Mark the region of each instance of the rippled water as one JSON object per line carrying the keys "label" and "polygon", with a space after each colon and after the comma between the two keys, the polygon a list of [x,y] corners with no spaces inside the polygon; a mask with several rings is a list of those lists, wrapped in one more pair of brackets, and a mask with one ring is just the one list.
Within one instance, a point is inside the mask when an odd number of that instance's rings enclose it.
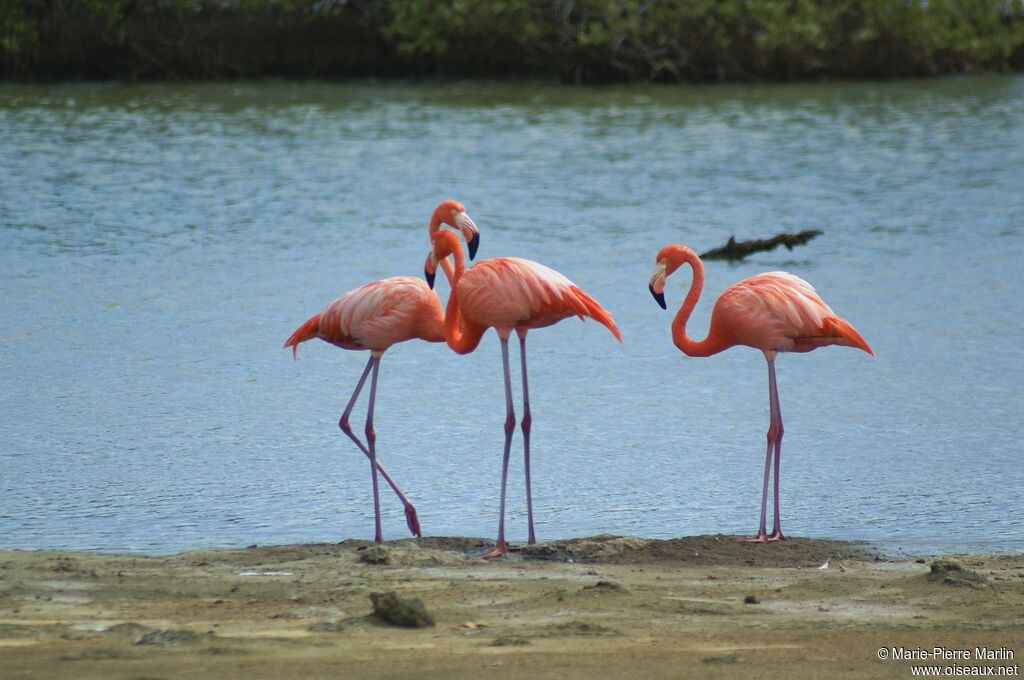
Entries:
{"label": "rippled water", "polygon": [[[536,85],[260,84],[0,86],[0,546],[167,552],[197,547],[333,540],[373,536],[368,465],[335,425],[367,357],[316,342],[301,346],[297,363],[280,344],[295,327],[333,297],[372,278],[421,272],[427,249],[426,221],[438,199],[457,196],[482,228],[481,257],[514,254],[542,261],[577,281],[613,312],[626,338],[621,347],[598,324],[569,321],[530,334],[535,501],[540,539],[605,532],[664,537],[701,532],[748,532],[756,528],[767,414],[766,370],[761,353],[742,347],[708,359],[685,358],[670,342],[669,322],[645,289],[656,251],[673,240],[704,250],[727,240],[816,228],[826,234],[802,248],[757,255],[741,265],[708,263],[706,292],[691,322],[691,335],[703,337],[713,296],[740,277],[782,267],[805,278],[872,343],[878,358],[841,347],[779,358],[779,379],[786,434],[782,458],[783,525],[789,534],[873,540],[910,550],[1024,550],[1021,368],[1024,364],[1024,78],[1011,77],[879,84],[713,87],[556,88]],[[494,536],[504,414],[498,341],[490,333],[475,354],[459,358],[442,345],[406,342],[383,357],[377,417],[380,458],[418,506],[425,533]],[[513,457],[509,535],[525,537],[521,460]],[[401,506],[384,493],[385,536],[405,536]],[[680,305],[690,279],[682,272],[668,281],[669,305]]]}

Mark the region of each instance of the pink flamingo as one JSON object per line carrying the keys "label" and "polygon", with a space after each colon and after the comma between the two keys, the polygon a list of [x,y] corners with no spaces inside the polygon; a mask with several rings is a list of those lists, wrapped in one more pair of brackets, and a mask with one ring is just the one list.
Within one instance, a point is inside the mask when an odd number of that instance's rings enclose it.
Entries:
{"label": "pink flamingo", "polygon": [[[377,461],[373,420],[378,374],[381,356],[392,345],[412,339],[419,339],[429,342],[445,341],[444,320],[438,297],[421,278],[398,276],[368,283],[337,298],[300,326],[284,343],[284,347],[292,347],[294,359],[299,344],[316,337],[345,350],[370,350],[370,358],[339,421],[339,427],[370,460],[375,518],[375,542],[382,543],[382,533],[378,484],[378,472],[392,488],[404,506],[408,528],[417,538],[421,532],[415,508]],[[477,227],[467,215],[463,206],[456,201],[444,201],[436,209],[430,223],[431,239],[439,231],[441,223],[460,229],[470,246],[471,253],[475,253],[479,238]],[[372,375],[365,429],[366,445],[353,432],[348,419],[370,371]],[[449,267],[444,272],[453,280]],[[454,238],[451,232],[441,231]]]}
{"label": "pink flamingo", "polygon": [[468,271],[457,238],[451,232],[439,232],[425,264],[426,279],[432,287],[438,262],[444,264],[448,255],[454,255],[455,265],[444,325],[446,342],[456,353],[465,354],[474,351],[487,328],[495,328],[501,342],[506,406],[505,435],[501,482],[498,536],[495,548],[481,556],[496,557],[506,553],[507,547],[504,536],[504,518],[507,476],[512,435],[515,427],[515,416],[512,399],[508,339],[514,329],[519,337],[523,396],[523,417],[521,424],[524,441],[524,464],[528,519],[528,544],[535,544],[530,473],[530,432],[532,420],[529,399],[525,343],[528,330],[552,325],[571,316],[590,317],[607,327],[618,341],[622,342],[622,336],[612,317],[599,303],[561,274],[541,264],[525,259],[507,257],[482,260]]}
{"label": "pink flamingo", "polygon": [[[686,262],[694,269],[690,289],[672,324],[672,335],[675,345],[687,355],[703,357],[712,355],[736,345],[746,345],[762,351],[768,363],[770,402],[770,425],[768,431],[759,531],[756,536],[745,537],[747,541],[760,542],[783,540],[779,512],[779,464],[784,430],[781,416],[774,364],[777,352],[808,352],[827,345],[852,346],[874,355],[870,347],[849,322],[835,314],[806,281],[786,272],[763,273],[737,282],[723,292],[714,305],[707,337],[701,341],[691,340],[686,333],[686,324],[702,291],[704,280],[703,264],[698,255],[686,246],[671,243],[660,250],[649,283],[651,293],[662,308],[666,308],[663,292],[666,278]],[[772,535],[766,533],[766,513],[769,475],[774,450],[774,521]]]}

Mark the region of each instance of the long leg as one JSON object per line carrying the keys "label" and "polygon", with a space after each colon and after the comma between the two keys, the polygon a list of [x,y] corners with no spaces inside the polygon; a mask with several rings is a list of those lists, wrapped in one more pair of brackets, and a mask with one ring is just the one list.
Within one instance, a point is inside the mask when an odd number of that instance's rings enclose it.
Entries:
{"label": "long leg", "polygon": [[524,439],[524,463],[528,521],[528,545],[536,544],[533,515],[530,467],[530,433],[532,422],[529,397],[526,356],[526,329],[519,331],[523,397],[523,418],[521,422],[521,426]]}
{"label": "long leg", "polygon": [[781,447],[784,431],[775,373],[774,361],[769,361],[769,380],[771,396],[775,420],[774,425],[776,436],[774,444],[774,516],[773,531],[767,540],[781,540],[785,538],[781,532],[779,503],[780,467]]}
{"label": "long leg", "polygon": [[767,536],[766,527],[766,518],[769,478],[771,470],[773,443],[769,433],[765,461],[760,518],[758,533],[753,536],[747,536],[744,540],[751,542],[763,542]]}
{"label": "long leg", "polygon": [[501,340],[506,403],[505,438],[501,478],[498,538],[494,549],[482,555],[483,558],[497,557],[505,554],[507,547],[504,536],[505,503],[506,498],[507,475],[509,466],[511,442],[515,426],[515,417],[512,399],[510,370],[509,364],[508,338],[506,334]]}
{"label": "long leg", "polygon": [[777,498],[778,484],[777,471],[780,434],[777,427],[777,423],[781,423],[777,409],[777,393],[775,385],[774,357],[767,357],[769,373],[769,389],[770,423],[767,435],[767,440],[760,519],[758,533],[754,536],[749,536],[744,539],[751,542],[763,542],[771,540],[766,531],[766,521],[768,490],[773,450],[776,452],[776,477],[775,481],[776,499],[776,525],[778,521],[778,511]]}
{"label": "long leg", "polygon": [[371,466],[375,519],[375,542],[382,543],[382,533],[378,486],[378,473],[375,448],[376,435],[373,426],[373,416],[380,359],[379,355],[371,358],[373,368],[365,431],[369,452]]}
{"label": "long leg", "polygon": [[[345,410],[339,421],[339,427],[356,445],[367,457],[371,457],[371,452],[352,430],[349,421],[350,415],[372,367],[374,358],[372,353]],[[417,514],[415,508],[380,464],[376,462],[376,469],[393,490],[403,504],[408,527],[414,536],[420,536],[421,532]]]}
{"label": "long leg", "polygon": [[354,406],[374,363],[374,357],[372,353],[353,392],[349,402],[339,421],[339,426],[342,431],[351,438],[354,443],[369,457],[369,452],[363,444],[352,431],[349,422],[349,417]]}

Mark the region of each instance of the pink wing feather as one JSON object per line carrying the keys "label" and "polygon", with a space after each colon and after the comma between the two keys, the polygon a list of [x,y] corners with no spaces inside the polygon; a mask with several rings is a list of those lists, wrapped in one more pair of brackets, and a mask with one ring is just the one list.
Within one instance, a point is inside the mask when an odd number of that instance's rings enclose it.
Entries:
{"label": "pink wing feather", "polygon": [[809,283],[798,277],[785,272],[769,272],[745,279],[731,286],[719,297],[713,313],[726,324],[737,342],[766,351],[781,351],[804,352],[826,345],[844,345],[857,347],[869,353],[874,354],[866,342],[846,320],[836,315]]}
{"label": "pink wing feather", "polygon": [[545,327],[571,316],[590,317],[606,326],[619,341],[622,337],[610,314],[595,300],[562,274],[536,262],[520,258],[506,257],[480,261],[460,278],[458,285],[459,306],[466,318],[480,324],[501,329]]}
{"label": "pink wing feather", "polygon": [[423,330],[424,322],[436,318],[439,322],[441,314],[438,298],[421,278],[402,276],[371,282],[349,292],[334,300],[306,322],[285,342],[285,347],[292,346],[294,355],[299,343],[316,337],[346,349],[368,349],[382,351],[394,344],[415,338],[436,342],[443,340],[443,332],[438,324],[438,330],[424,334]]}

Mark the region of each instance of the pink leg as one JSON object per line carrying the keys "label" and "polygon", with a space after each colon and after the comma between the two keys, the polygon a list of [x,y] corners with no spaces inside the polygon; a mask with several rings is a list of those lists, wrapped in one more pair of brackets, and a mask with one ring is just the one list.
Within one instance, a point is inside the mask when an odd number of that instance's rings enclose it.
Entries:
{"label": "pink leg", "polygon": [[771,469],[773,442],[771,436],[771,431],[769,431],[765,463],[762,493],[761,511],[760,516],[759,529],[757,535],[751,536],[747,536],[743,539],[748,542],[764,542],[767,536],[766,527],[766,519],[768,488]]}
{"label": "pink leg", "polygon": [[508,547],[504,538],[504,528],[506,489],[512,437],[515,426],[515,417],[512,399],[509,361],[508,336],[501,338],[506,403],[505,438],[501,478],[499,521],[498,536],[495,548],[481,555],[484,559],[504,555]]}
{"label": "pink leg", "polygon": [[373,415],[375,404],[375,398],[380,359],[379,357],[372,357],[373,366],[366,424],[364,429],[370,455],[375,517],[375,543],[382,543],[382,532],[378,485],[378,468],[376,459],[375,446],[376,435],[373,426]]}
{"label": "pink leg", "polygon": [[372,353],[345,410],[339,421],[339,427],[356,445],[367,457],[374,461],[376,469],[394,491],[404,506],[407,525],[414,536],[422,536],[415,507],[411,503],[380,464],[376,462],[375,457],[352,430],[349,421],[349,417],[354,406],[374,363],[374,358]]}
{"label": "pink leg", "polygon": [[527,501],[528,523],[528,545],[536,544],[533,515],[530,467],[530,433],[532,422],[530,407],[528,385],[525,341],[527,329],[519,330],[521,361],[524,415],[521,424],[524,440],[524,458],[525,482]]}
{"label": "pink leg", "polygon": [[[778,399],[774,363],[774,358],[768,358],[770,402],[770,424],[767,436],[767,445],[763,483],[760,519],[758,533],[753,536],[747,536],[744,540],[750,542],[764,542],[780,540],[784,538],[780,529],[779,506],[779,485],[778,472],[781,449],[782,425]],[[772,535],[768,535],[766,529],[766,520],[769,477],[771,471],[773,450],[775,462],[774,497],[774,509],[775,515]]]}
{"label": "pink leg", "polygon": [[769,363],[770,369],[770,383],[771,395],[774,406],[776,436],[774,446],[774,514],[773,531],[767,540],[781,540],[785,538],[781,530],[779,503],[780,467],[781,447],[784,431],[780,404],[775,377],[774,362]]}

